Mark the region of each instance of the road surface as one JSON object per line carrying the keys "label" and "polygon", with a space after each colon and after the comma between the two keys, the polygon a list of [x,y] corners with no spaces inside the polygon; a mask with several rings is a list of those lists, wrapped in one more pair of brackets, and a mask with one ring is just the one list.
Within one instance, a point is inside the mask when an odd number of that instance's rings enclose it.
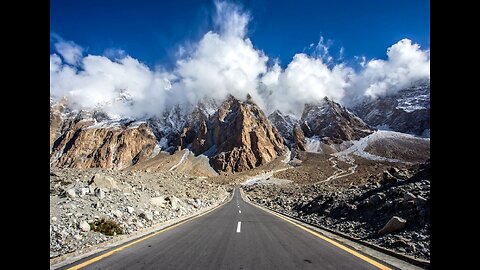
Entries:
{"label": "road surface", "polygon": [[[173,228],[166,230],[147,239],[138,241],[120,250],[116,248],[85,258],[59,269],[196,269],[349,269],[395,269],[394,267],[348,248],[335,242],[330,242],[301,227],[258,208],[244,201],[236,188],[232,200],[221,207],[206,214],[183,223]],[[106,257],[98,257],[102,253]]]}

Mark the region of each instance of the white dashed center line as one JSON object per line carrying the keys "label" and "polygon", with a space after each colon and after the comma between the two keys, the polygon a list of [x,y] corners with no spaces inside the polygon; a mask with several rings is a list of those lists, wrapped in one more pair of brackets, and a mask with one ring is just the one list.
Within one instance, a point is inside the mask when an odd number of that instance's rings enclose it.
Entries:
{"label": "white dashed center line", "polygon": [[241,210],[239,210],[239,213],[241,213]]}
{"label": "white dashed center line", "polygon": [[241,221],[238,222],[238,223],[236,232],[239,233],[240,233],[241,229]]}

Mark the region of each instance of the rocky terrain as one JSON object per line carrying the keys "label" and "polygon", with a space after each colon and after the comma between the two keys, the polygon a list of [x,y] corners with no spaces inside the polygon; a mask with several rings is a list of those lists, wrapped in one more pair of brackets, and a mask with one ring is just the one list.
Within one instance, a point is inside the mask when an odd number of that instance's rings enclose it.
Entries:
{"label": "rocky terrain", "polygon": [[411,166],[407,169],[398,169],[393,166],[381,174],[370,178],[363,185],[333,186],[329,184],[300,184],[296,183],[284,185],[244,185],[243,189],[251,200],[259,204],[297,218],[309,223],[323,226],[401,253],[424,259],[430,259],[430,161],[423,164]]}
{"label": "rocky terrain", "polygon": [[429,137],[430,129],[430,82],[424,82],[411,87],[404,89],[393,95],[366,100],[354,106],[352,110],[367,123],[372,126],[384,129],[389,129],[400,132],[413,134],[426,137]]}
{"label": "rocky terrain", "polygon": [[210,206],[216,205],[223,201],[229,194],[225,187],[200,178],[189,176],[183,173],[173,171],[153,172],[126,171],[95,169],[70,169],[50,168],[50,259],[62,255],[93,246],[111,239],[115,236],[92,231],[95,223],[100,224],[102,220],[116,223],[115,229],[124,234],[128,234],[172,219],[193,213]]}

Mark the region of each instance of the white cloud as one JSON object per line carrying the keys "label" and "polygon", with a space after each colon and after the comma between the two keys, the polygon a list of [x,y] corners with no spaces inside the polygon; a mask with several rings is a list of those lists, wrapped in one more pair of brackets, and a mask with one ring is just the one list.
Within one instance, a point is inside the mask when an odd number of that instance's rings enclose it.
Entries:
{"label": "white cloud", "polygon": [[[224,2],[216,2],[216,9],[215,22],[220,32],[208,31],[196,45],[179,48],[179,54],[181,58],[177,61],[176,66],[172,71],[153,71],[143,64],[127,55],[123,52],[120,54],[113,50],[106,50],[106,55],[111,57],[89,55],[81,59],[74,68],[63,64],[72,62],[65,57],[65,61],[59,64],[57,57],[51,55],[51,94],[59,98],[66,96],[81,107],[89,108],[100,107],[116,115],[138,117],[144,115],[154,115],[159,113],[167,106],[186,101],[193,103],[206,96],[221,100],[225,98],[227,94],[232,94],[239,98],[245,98],[248,93],[262,106],[262,101],[257,91],[258,79],[267,69],[266,65],[268,58],[260,51],[256,50],[250,40],[244,37],[249,19],[248,13],[244,13],[235,5]],[[118,102],[119,96],[128,96],[131,102]],[[79,46],[70,41],[71,48],[78,48]],[[70,51],[65,47],[65,51]]]}
{"label": "white cloud", "polygon": [[336,101],[340,101],[343,97],[345,93],[344,89],[348,84],[348,78],[353,69],[340,65],[336,65],[331,69],[323,62],[322,58],[316,58],[308,56],[305,54],[296,54],[285,70],[280,71],[278,67],[271,70],[264,76],[263,83],[269,88],[273,90],[268,103],[272,107],[267,111],[272,111],[278,109],[286,113],[301,114],[304,104],[318,102],[326,96]]}
{"label": "white cloud", "polygon": [[73,42],[67,42],[62,40],[54,44],[56,50],[63,58],[66,63],[73,65],[77,64],[80,60],[82,56],[83,50],[84,49]]}
{"label": "white cloud", "polygon": [[216,0],[215,2],[216,12],[214,19],[215,26],[219,29],[219,33],[223,36],[232,36],[241,38],[245,37],[247,29],[247,25],[250,20],[250,16],[248,12],[242,11],[239,6],[228,2]]}
{"label": "white cloud", "polygon": [[81,69],[77,67],[72,67],[68,65],[59,64],[58,58],[55,54],[51,56],[51,70],[50,74],[51,86],[51,96],[58,98],[65,96],[73,103],[80,108],[96,108],[101,107],[111,114],[120,116],[141,117],[145,115],[153,115],[161,112],[164,107],[165,88],[168,86],[162,78],[158,77],[162,74],[155,74],[146,66],[142,64],[137,60],[127,56],[117,61],[113,61],[106,57],[102,56],[88,55],[81,60]]}
{"label": "white cloud", "polygon": [[420,80],[429,80],[430,76],[430,54],[429,50],[421,50],[420,45],[413,43],[408,39],[403,39],[398,42],[387,49],[388,60],[374,59],[366,62],[363,56],[361,64],[363,68],[360,72],[354,79],[351,87],[347,89],[349,96],[347,100],[352,101],[363,96],[374,98],[395,93],[399,90],[409,86],[413,83]]}
{"label": "white cloud", "polygon": [[[248,92],[267,114],[276,109],[286,113],[301,114],[304,104],[319,101],[326,96],[333,100],[346,104],[351,103],[361,97],[374,97],[393,93],[417,80],[430,78],[430,55],[428,50],[421,50],[419,45],[405,38],[387,49],[387,60],[374,59],[369,61],[364,57],[356,57],[362,68],[357,72],[352,68],[343,63],[338,63],[342,58],[335,61],[329,53],[330,39],[326,43],[322,36],[317,44],[310,44],[311,54],[297,53],[284,70],[275,59],[274,65],[267,66],[268,58],[262,51],[255,48],[247,35],[247,24],[251,19],[250,15],[231,3],[216,1],[215,30],[207,32],[198,42],[188,43],[178,49],[176,65],[169,71],[160,66],[152,69],[118,49],[106,49],[103,56],[93,55],[83,56],[83,49],[75,43],[57,37],[56,53],[50,55],[50,91],[53,98],[59,99],[65,96],[80,108],[102,108],[109,113],[123,117],[147,117],[160,114],[165,109],[181,102],[195,103],[203,97],[210,97],[222,100],[228,94],[232,94],[238,98],[244,98]],[[340,57],[345,53],[342,46]]]}

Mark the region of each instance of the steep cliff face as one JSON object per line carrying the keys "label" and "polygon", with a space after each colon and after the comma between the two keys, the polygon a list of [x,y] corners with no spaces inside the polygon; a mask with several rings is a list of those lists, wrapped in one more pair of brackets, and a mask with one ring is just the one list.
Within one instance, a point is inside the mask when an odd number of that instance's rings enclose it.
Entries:
{"label": "steep cliff face", "polygon": [[305,104],[304,110],[300,121],[302,130],[306,137],[318,136],[319,137],[328,137],[328,141],[335,143],[341,143],[342,141],[357,140],[372,133],[373,129],[371,128],[362,120],[336,102],[332,101],[326,97],[319,104]]}
{"label": "steep cliff face", "polygon": [[299,119],[293,115],[285,114],[281,113],[279,110],[276,110],[267,117],[271,122],[278,130],[285,140],[290,149],[296,153],[297,150],[304,151],[306,150],[306,141],[305,136],[299,124],[300,124]]}
{"label": "steep cliff face", "polygon": [[284,114],[278,110],[275,110],[275,111],[271,113],[268,117],[268,118],[271,122],[277,129],[283,137],[286,140],[287,144],[293,142],[293,132],[295,125],[297,125],[299,120],[295,117],[292,115]]}
{"label": "steep cliff face", "polygon": [[284,149],[284,142],[282,137],[276,128],[272,125],[263,112],[257,105],[250,100],[243,102],[230,95],[219,107],[215,113],[207,118],[203,117],[194,132],[192,132],[195,136],[186,142],[191,142],[190,149],[196,154],[203,154],[210,157],[210,163],[215,170],[229,172],[237,172],[251,169],[271,161],[283,153]]}
{"label": "steep cliff face", "polygon": [[209,126],[208,122],[210,117],[215,113],[218,107],[217,103],[212,99],[205,99],[197,103],[197,104],[193,110],[187,117],[186,124],[185,124],[179,137],[178,145],[182,148],[187,148],[191,149],[195,153],[203,153],[208,150],[212,143],[211,139],[208,134]]}
{"label": "steep cliff face", "polygon": [[50,140],[51,144],[50,161],[52,166],[78,168],[104,168],[121,169],[134,164],[139,161],[147,159],[153,154],[157,144],[156,137],[146,123],[125,120],[121,121],[105,121],[98,123],[99,120],[105,120],[107,116],[99,112],[89,112],[85,111],[62,113],[65,108],[65,104],[57,104],[52,105],[50,109]]}
{"label": "steep cliff face", "polygon": [[300,126],[299,125],[295,125],[293,129],[293,146],[294,150],[306,151],[307,150],[306,145],[306,139],[304,134]]}

